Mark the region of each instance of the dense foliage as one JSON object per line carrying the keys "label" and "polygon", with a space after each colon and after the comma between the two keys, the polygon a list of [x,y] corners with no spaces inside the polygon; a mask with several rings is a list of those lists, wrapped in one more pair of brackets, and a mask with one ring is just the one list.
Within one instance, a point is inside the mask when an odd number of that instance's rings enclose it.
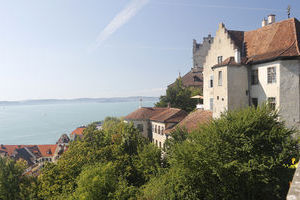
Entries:
{"label": "dense foliage", "polygon": [[185,129],[176,129],[167,143],[163,159],[160,150],[145,139],[132,124],[127,124],[118,119],[112,118],[107,118],[104,123],[103,130],[97,130],[93,123],[84,130],[84,139],[72,142],[68,150],[57,163],[50,163],[46,165],[38,179],[21,175],[24,169],[20,163],[7,159],[0,159],[0,199],[64,199],[74,200],[123,199],[157,200],[162,199],[244,199],[248,200],[271,199],[285,199],[289,184],[294,170],[288,167],[291,163],[291,158],[299,158],[297,143],[292,137],[296,130],[286,128],[283,122],[278,122],[278,114],[265,106],[256,108],[250,108],[243,110],[225,113],[220,118],[200,127],[189,135]]}
{"label": "dense foliage", "polygon": [[198,99],[192,99],[191,97],[195,95],[201,95],[202,91],[198,88],[188,87],[184,87],[180,78],[178,78],[175,82],[174,86],[171,86],[167,88],[165,96],[161,96],[159,102],[157,102],[155,106],[160,107],[166,107],[169,105],[175,108],[179,108],[185,110],[186,112],[190,112],[196,108],[197,100]]}
{"label": "dense foliage", "polygon": [[296,132],[285,127],[283,123],[278,121],[278,114],[269,110],[266,106],[259,108],[249,108],[245,110],[226,113],[219,119],[215,120],[211,123],[202,127],[190,134],[184,142],[178,140],[177,144],[173,144],[172,151],[169,155],[169,170],[165,173],[152,179],[143,189],[143,199],[149,199],[247,199],[251,200],[264,199],[285,199],[292,176],[294,170],[289,169],[286,165],[291,164],[291,158],[298,157],[298,149],[296,141],[290,136]]}
{"label": "dense foliage", "polygon": [[103,130],[97,130],[94,125],[90,125],[84,132],[84,139],[81,141],[76,141],[71,144],[69,149],[56,164],[48,164],[43,171],[39,178],[39,197],[42,199],[127,199],[133,198],[137,195],[139,187],[143,185],[153,176],[157,173],[160,167],[161,159],[161,151],[152,145],[137,131],[132,124],[127,124],[113,118],[105,120]]}
{"label": "dense foliage", "polygon": [[32,177],[28,177],[24,175],[23,174],[26,167],[25,163],[20,161],[17,162],[11,159],[7,158],[2,158],[0,155],[0,200],[27,200],[32,199],[32,200],[37,198],[37,187],[36,179]]}

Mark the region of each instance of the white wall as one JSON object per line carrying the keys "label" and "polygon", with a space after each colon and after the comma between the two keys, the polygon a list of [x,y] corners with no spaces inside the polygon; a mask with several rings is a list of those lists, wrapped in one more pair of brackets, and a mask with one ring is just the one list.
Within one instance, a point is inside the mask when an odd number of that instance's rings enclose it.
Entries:
{"label": "white wall", "polygon": [[159,147],[163,148],[166,138],[166,136],[167,135],[163,134],[163,131],[160,131],[160,134],[157,130],[155,133],[155,128],[154,129],[153,127],[158,126],[156,127],[160,127],[160,130],[162,130],[162,127],[164,131],[165,129],[165,125],[164,123],[156,122],[152,121],[151,123],[152,125],[152,133],[153,138],[152,142]]}
{"label": "white wall", "polygon": [[[280,86],[280,78],[281,80],[280,71],[280,61],[276,61],[272,62],[254,65],[250,68],[253,69],[251,70],[258,69],[258,77],[259,83],[256,85],[251,85],[250,94],[251,94],[251,98],[258,98],[258,104],[262,104],[262,103],[266,102],[268,97],[275,97],[276,99],[276,106],[278,109],[280,90],[279,92]],[[267,68],[270,67],[276,67],[276,83],[267,83]]]}

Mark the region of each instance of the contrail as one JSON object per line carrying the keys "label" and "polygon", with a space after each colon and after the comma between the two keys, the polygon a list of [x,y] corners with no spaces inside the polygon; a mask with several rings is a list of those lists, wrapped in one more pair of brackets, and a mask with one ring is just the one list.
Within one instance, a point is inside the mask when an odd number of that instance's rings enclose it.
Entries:
{"label": "contrail", "polygon": [[116,31],[122,26],[128,22],[151,0],[131,0],[126,6],[126,7],[117,14],[112,20],[101,32],[98,36],[96,40],[96,44],[94,48],[94,49],[98,47],[106,40]]}

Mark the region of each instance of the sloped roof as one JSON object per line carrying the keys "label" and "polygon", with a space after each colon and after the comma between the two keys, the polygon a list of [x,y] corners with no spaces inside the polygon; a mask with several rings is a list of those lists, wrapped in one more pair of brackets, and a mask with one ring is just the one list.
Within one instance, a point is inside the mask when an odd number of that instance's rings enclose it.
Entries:
{"label": "sloped roof", "polygon": [[188,115],[179,123],[174,127],[172,129],[166,130],[166,133],[170,133],[176,129],[176,127],[185,127],[189,133],[195,129],[201,124],[207,123],[211,121],[212,119],[212,112],[208,110],[204,110],[198,109],[192,112]]}
{"label": "sloped roof", "polygon": [[256,63],[282,58],[300,56],[300,52],[299,48],[300,44],[300,25],[299,21],[295,18],[291,18],[286,20],[267,25],[258,29],[250,31],[236,31],[228,30],[228,33],[234,43],[239,49],[243,51],[245,59],[242,59],[246,64],[251,63]]}
{"label": "sloped roof", "polygon": [[2,145],[0,146],[0,150],[7,153],[10,157],[11,156],[14,154],[15,150],[23,149],[26,148],[37,157],[49,157],[53,156],[54,153],[57,146],[56,144],[54,145]]}
{"label": "sloped roof", "polygon": [[86,127],[82,126],[83,127],[79,127],[74,130],[71,134],[72,135],[83,135],[83,132]]}
{"label": "sloped roof", "polygon": [[[194,71],[192,70],[190,71],[183,76],[182,75],[181,79],[183,86],[188,87],[201,87],[203,84],[203,76],[202,71]],[[171,84],[168,86],[171,87],[175,85],[175,82]]]}
{"label": "sloped roof", "polygon": [[220,63],[213,66],[213,68],[217,67],[226,66],[224,65],[229,66],[233,66],[237,65],[235,66],[242,65],[237,63],[236,62],[234,57],[230,57],[226,59]]}
{"label": "sloped roof", "polygon": [[177,123],[179,122],[187,116],[187,113],[184,111],[180,109],[176,108],[167,108],[165,111],[158,113],[150,118],[150,120],[155,121],[157,121],[167,123]]}
{"label": "sloped roof", "polygon": [[169,108],[153,107],[142,107],[138,109],[131,113],[125,117],[123,118],[126,120],[147,120],[149,119],[156,114],[157,114],[164,111]]}
{"label": "sloped roof", "polygon": [[54,155],[57,145],[57,144],[53,145],[37,145],[39,149],[42,156],[43,157],[50,157]]}

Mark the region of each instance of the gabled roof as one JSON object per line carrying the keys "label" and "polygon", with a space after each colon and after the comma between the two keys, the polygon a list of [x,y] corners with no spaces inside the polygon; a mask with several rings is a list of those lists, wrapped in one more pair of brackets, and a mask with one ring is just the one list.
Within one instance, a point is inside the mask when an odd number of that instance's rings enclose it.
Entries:
{"label": "gabled roof", "polygon": [[180,109],[176,108],[167,108],[165,111],[158,113],[150,118],[151,121],[156,121],[166,123],[177,123],[179,122],[187,116],[187,113],[184,111]]}
{"label": "gabled roof", "polygon": [[267,25],[258,29],[250,31],[236,31],[228,30],[228,33],[234,43],[236,47],[242,51],[243,55],[246,59],[242,59],[245,64],[252,63],[256,63],[268,61],[283,58],[291,57],[300,56],[300,25],[299,21],[295,18],[290,18],[282,21]]}
{"label": "gabled roof", "polygon": [[148,120],[153,116],[168,109],[169,108],[153,107],[142,107],[138,109],[131,113],[125,117],[123,118],[126,120]]}
{"label": "gabled roof", "polygon": [[56,144],[54,145],[37,145],[39,149],[42,156],[43,157],[52,157],[54,154],[57,146]]}

